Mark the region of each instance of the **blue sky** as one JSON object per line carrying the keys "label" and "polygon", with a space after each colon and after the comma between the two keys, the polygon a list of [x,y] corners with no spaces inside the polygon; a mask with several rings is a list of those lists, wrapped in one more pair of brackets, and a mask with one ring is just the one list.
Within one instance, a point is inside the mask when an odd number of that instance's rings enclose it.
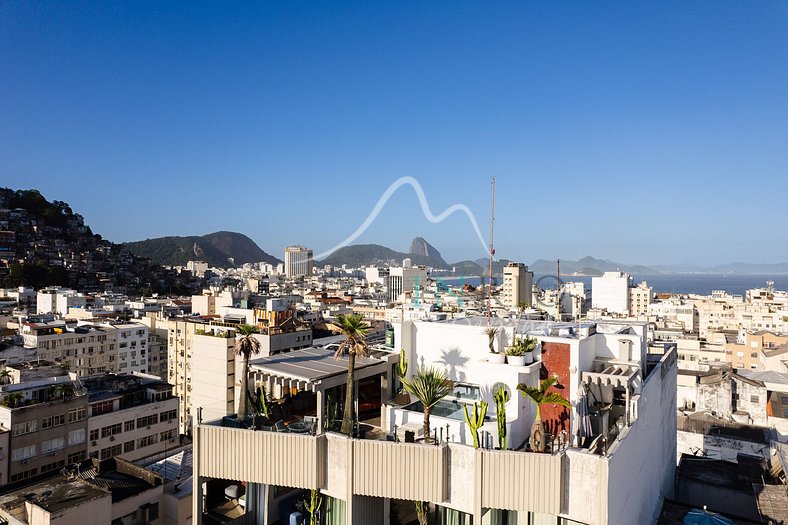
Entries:
{"label": "blue sky", "polygon": [[[0,186],[38,189],[50,199],[67,200],[99,234],[116,241],[232,230],[248,234],[265,250],[281,257],[284,245],[297,241],[322,252],[341,241],[361,224],[387,186],[406,175],[421,182],[434,213],[460,202],[472,208],[486,236],[489,222],[489,178],[496,176],[496,248],[499,256],[524,261],[592,255],[628,263],[788,261],[788,130],[788,2],[497,3],[443,2],[356,3],[352,2],[187,3],[167,2],[17,2],[0,2]],[[425,237],[451,261],[485,256],[473,231],[460,213],[435,226],[424,219],[412,189],[402,188],[358,242],[377,242],[403,251],[416,234]]]}

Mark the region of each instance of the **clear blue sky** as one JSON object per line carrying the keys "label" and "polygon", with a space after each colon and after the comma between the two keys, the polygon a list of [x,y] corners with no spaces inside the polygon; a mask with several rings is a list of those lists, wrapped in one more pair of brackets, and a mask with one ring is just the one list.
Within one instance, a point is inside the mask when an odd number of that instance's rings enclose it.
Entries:
{"label": "clear blue sky", "polygon": [[[362,222],[389,184],[405,174],[420,180],[435,214],[457,202],[470,206],[487,234],[490,175],[497,179],[497,253],[511,259],[603,257],[626,263],[788,261],[788,2],[547,2],[479,3],[453,2],[322,3],[32,2],[0,1],[0,186],[38,189],[48,198],[68,201],[102,235],[117,242],[167,235],[202,234],[222,229],[244,232],[280,258],[284,245],[296,241],[322,252],[342,240]],[[451,261],[485,256],[465,217],[458,214],[436,226],[424,219],[412,189],[403,188],[358,242],[377,242],[403,251],[413,236],[423,235]]]}

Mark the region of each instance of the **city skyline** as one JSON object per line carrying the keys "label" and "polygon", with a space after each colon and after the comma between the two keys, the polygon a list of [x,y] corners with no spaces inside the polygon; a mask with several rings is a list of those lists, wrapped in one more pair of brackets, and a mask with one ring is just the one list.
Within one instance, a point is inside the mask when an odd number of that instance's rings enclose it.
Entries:
{"label": "city skyline", "polygon": [[[240,231],[280,258],[284,246],[298,241],[318,253],[338,244],[362,224],[385,189],[404,175],[420,181],[434,214],[459,203],[469,207],[487,237],[490,175],[496,177],[496,252],[500,257],[528,262],[541,258],[578,259],[586,255],[629,263],[785,262],[788,248],[775,242],[787,217],[784,208],[769,198],[786,194],[788,85],[785,27],[788,8],[776,2],[750,6],[688,5],[629,6],[616,12],[531,5],[485,10],[466,4],[373,9],[360,6],[265,6],[229,12],[217,7],[188,11],[177,5],[7,4],[0,7],[0,72],[5,80],[0,89],[0,165],[4,187],[39,189],[46,198],[67,201],[95,231],[115,243],[171,235],[198,235],[220,230]],[[404,251],[413,236],[425,237],[450,261],[486,256],[467,218],[455,213],[438,225],[425,219],[413,190],[401,188],[355,243],[376,243]]]}

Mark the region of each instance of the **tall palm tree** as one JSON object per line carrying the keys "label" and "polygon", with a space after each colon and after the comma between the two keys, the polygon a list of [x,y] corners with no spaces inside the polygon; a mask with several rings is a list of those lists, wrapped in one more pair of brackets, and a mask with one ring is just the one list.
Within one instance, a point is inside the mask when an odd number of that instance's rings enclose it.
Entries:
{"label": "tall palm tree", "polygon": [[404,387],[420,401],[423,407],[423,413],[424,417],[423,426],[424,438],[428,439],[430,435],[430,415],[432,407],[452,392],[453,388],[453,384],[440,369],[431,367],[427,368],[420,368],[415,376],[410,379],[402,379]]}
{"label": "tall palm tree", "polygon": [[369,324],[365,322],[363,316],[354,314],[339,315],[335,321],[328,325],[329,329],[345,337],[337,349],[334,357],[338,359],[346,353],[348,357],[348,367],[344,408],[341,432],[350,436],[353,429],[354,378],[356,357],[367,357],[369,353],[369,347],[366,341],[366,336],[371,328]]}
{"label": "tall palm tree", "polygon": [[487,327],[484,332],[488,337],[488,344],[490,353],[496,353],[494,345],[495,338],[499,331],[499,329],[494,327]]}
{"label": "tall palm tree", "polygon": [[6,368],[4,368],[0,373],[0,384],[5,384],[10,383],[12,379],[10,371]]}
{"label": "tall palm tree", "polygon": [[244,421],[248,415],[248,399],[249,395],[248,386],[249,361],[251,356],[259,353],[260,349],[260,341],[254,337],[254,334],[259,333],[258,327],[247,324],[241,324],[236,331],[236,338],[237,338],[235,350],[236,355],[241,356],[243,360],[243,367],[241,381],[241,390],[239,400],[238,417],[239,421]]}
{"label": "tall palm tree", "polygon": [[541,409],[542,405],[555,404],[571,408],[570,402],[557,392],[548,392],[549,388],[557,382],[557,378],[553,377],[549,377],[541,382],[538,388],[528,386],[524,383],[517,384],[517,388],[523,396],[529,398],[535,403],[537,408],[535,421],[532,426],[530,440],[532,450],[539,452],[543,452],[545,448],[544,437],[544,426],[541,417]]}

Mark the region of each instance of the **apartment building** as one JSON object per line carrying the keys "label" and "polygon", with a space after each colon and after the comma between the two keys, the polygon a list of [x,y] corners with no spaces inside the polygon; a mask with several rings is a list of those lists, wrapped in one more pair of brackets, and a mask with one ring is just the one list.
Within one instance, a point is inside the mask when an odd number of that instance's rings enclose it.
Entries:
{"label": "apartment building", "polygon": [[63,474],[57,473],[51,476],[0,494],[0,523],[19,525],[139,525],[161,525],[175,522],[167,520],[168,516],[162,513],[164,487],[161,476],[119,458],[112,458],[101,461],[93,458],[85,461],[67,464]]}
{"label": "apartment building", "polygon": [[0,425],[9,431],[6,452],[1,460],[0,485],[17,482],[48,472],[56,472],[66,465],[83,460],[86,456],[87,424],[87,397],[79,386],[76,374],[68,374],[57,364],[44,361],[36,361],[5,368],[10,372],[12,383],[0,386],[0,394],[3,404],[0,408]]}
{"label": "apartment building", "polygon": [[622,272],[606,272],[600,277],[592,277],[592,309],[605,310],[610,313],[625,315],[629,314],[631,277],[627,274]]}
{"label": "apartment building", "polygon": [[57,287],[49,287],[38,291],[36,299],[36,312],[39,314],[57,314],[64,315],[68,313],[69,308],[85,308],[87,299],[84,294],[79,293],[72,289]]}
{"label": "apartment building", "polygon": [[426,266],[411,266],[407,258],[402,267],[391,267],[386,278],[386,297],[389,302],[399,301],[402,294],[415,293],[419,293],[426,288],[428,281],[428,270]]}
{"label": "apartment building", "polygon": [[652,303],[654,296],[652,287],[648,286],[647,282],[643,281],[636,286],[629,288],[629,315],[637,317],[647,315],[649,306]]}
{"label": "apartment building", "polygon": [[173,386],[173,394],[179,401],[179,432],[186,435],[191,431],[193,412],[192,407],[203,406],[211,413],[220,417],[234,412],[235,388],[235,332],[233,326],[212,325],[199,318],[163,318],[152,316],[141,319],[156,336],[167,341],[167,382]]}
{"label": "apartment building", "polygon": [[300,245],[292,245],[285,248],[285,254],[284,269],[286,277],[290,278],[301,277],[310,277],[313,273],[313,251]]}
{"label": "apartment building", "polygon": [[[297,392],[304,409],[311,395],[318,424],[314,434],[298,432],[295,426],[254,432],[228,425],[220,418],[198,417],[194,431],[194,523],[208,523],[203,516],[220,512],[228,497],[244,508],[242,520],[265,524],[286,520],[312,489],[323,497],[322,520],[330,524],[395,523],[393,516],[412,520],[415,502],[426,502],[434,524],[614,524],[651,523],[657,518],[663,497],[672,495],[675,467],[676,389],[676,351],[670,348],[658,355],[648,353],[646,323],[554,323],[494,320],[502,343],[505,333],[537,337],[536,362],[522,366],[488,361],[487,318],[467,318],[462,320],[402,322],[395,326],[395,348],[404,348],[411,375],[419,366],[437,366],[455,381],[452,394],[434,407],[430,420],[437,443],[403,442],[422,425],[423,410],[413,398],[408,403],[395,401],[397,352],[376,349],[371,357],[355,363],[360,412],[371,412],[357,438],[319,430],[331,425],[333,396],[343,385],[347,362],[317,348],[254,361],[251,380],[272,386],[272,392]],[[533,452],[527,435],[537,413],[532,402],[517,392],[517,383],[537,386],[543,377],[557,377],[555,390],[571,402],[571,408],[545,404],[540,413],[549,434],[546,453]],[[510,400],[505,404],[508,445],[497,451],[498,428],[492,394],[500,389],[510,392]],[[463,407],[478,408],[481,401],[490,402],[487,418],[480,423],[480,447],[475,447],[463,414]],[[588,406],[591,410],[591,428],[581,422]]]}
{"label": "apartment building", "polygon": [[788,343],[788,334],[785,335],[765,330],[761,330],[756,332],[746,332],[740,333],[736,341],[726,344],[726,359],[734,368],[752,369],[754,370],[764,368],[767,362],[769,353],[780,348]]}
{"label": "apartment building", "polygon": [[179,400],[172,395],[172,386],[155,376],[140,374],[108,374],[85,379],[82,382],[88,393],[88,455],[102,460],[114,457],[120,457],[132,461],[166,451],[179,445]]}
{"label": "apartment building", "polygon": [[527,307],[531,307],[533,304],[532,294],[533,282],[533,272],[529,271],[527,266],[522,263],[510,262],[503,269],[503,284],[501,296],[501,300],[505,308],[513,310],[519,308],[522,303]]}
{"label": "apartment building", "polygon": [[108,372],[148,372],[148,327],[140,323],[93,323],[81,322],[75,326],[59,320],[47,322],[24,322],[20,327],[20,333],[23,339],[25,348],[35,349],[40,358],[51,361],[57,361],[81,377]]}

